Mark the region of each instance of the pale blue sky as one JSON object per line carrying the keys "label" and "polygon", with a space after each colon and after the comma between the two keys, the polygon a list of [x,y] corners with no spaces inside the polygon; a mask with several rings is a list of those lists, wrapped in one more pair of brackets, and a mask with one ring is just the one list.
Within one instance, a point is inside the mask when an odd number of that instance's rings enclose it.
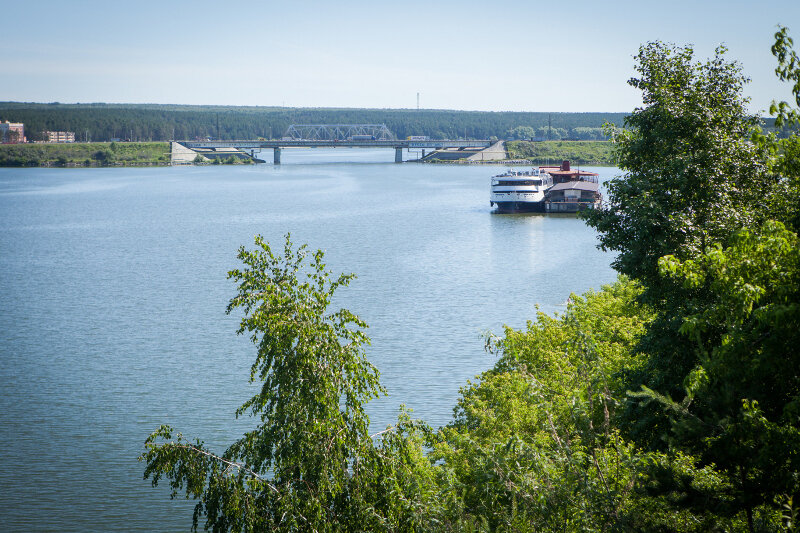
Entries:
{"label": "pale blue sky", "polygon": [[774,77],[775,62],[769,50],[777,24],[788,26],[800,49],[800,0],[746,1],[529,1],[399,1],[277,2],[145,1],[121,2],[28,0],[24,2],[3,2],[0,18],[6,37],[0,50],[1,100],[32,101],[208,104],[321,107],[414,108],[418,91],[421,107],[497,111],[628,111],[640,103],[639,94],[625,83],[633,73],[633,56],[641,43],[652,40],[694,45],[699,57],[708,57],[720,42],[729,46],[728,57],[739,60],[753,81],[747,89],[754,110],[766,109],[773,98],[789,99],[789,90]]}

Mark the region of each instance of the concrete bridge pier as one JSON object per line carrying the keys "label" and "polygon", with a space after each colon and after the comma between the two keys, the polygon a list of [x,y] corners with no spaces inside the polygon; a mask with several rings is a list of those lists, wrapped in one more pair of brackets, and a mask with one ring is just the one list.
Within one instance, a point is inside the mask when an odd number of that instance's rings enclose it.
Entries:
{"label": "concrete bridge pier", "polygon": [[401,147],[396,147],[395,150],[395,163],[401,163],[403,162],[402,157],[402,152],[403,148]]}
{"label": "concrete bridge pier", "polygon": [[274,150],[274,164],[276,165],[280,165],[281,163],[281,148],[279,147],[275,147]]}

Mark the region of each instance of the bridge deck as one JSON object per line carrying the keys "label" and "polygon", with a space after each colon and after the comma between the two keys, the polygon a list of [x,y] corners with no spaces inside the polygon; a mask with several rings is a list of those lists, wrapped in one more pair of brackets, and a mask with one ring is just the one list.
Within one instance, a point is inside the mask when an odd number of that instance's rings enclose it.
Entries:
{"label": "bridge deck", "polygon": [[456,148],[484,148],[493,145],[492,141],[486,140],[429,140],[425,141],[413,140],[366,140],[348,141],[326,140],[315,141],[303,140],[235,140],[233,141],[178,141],[181,145],[192,149],[203,148],[207,149],[222,148],[252,149],[273,148],[308,147],[356,147],[369,148],[375,147],[394,148],[428,148],[433,149]]}

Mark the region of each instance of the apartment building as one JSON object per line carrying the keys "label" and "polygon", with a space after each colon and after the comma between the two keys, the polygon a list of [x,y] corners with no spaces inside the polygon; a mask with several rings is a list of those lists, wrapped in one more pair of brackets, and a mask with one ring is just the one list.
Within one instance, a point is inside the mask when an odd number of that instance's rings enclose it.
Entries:
{"label": "apartment building", "polygon": [[0,142],[12,144],[27,142],[24,132],[24,123],[14,123],[7,121],[0,121]]}
{"label": "apartment building", "polygon": [[49,143],[71,143],[75,142],[75,132],[59,131],[44,131],[43,133],[45,141]]}

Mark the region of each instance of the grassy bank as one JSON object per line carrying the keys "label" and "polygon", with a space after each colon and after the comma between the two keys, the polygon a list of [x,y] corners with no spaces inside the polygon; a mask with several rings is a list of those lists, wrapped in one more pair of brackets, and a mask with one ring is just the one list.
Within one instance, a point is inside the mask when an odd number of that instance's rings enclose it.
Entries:
{"label": "grassy bank", "polygon": [[135,166],[168,165],[170,161],[170,144],[166,142],[114,142],[110,143],[85,143],[0,145],[0,166],[54,166],[58,167],[91,166]]}
{"label": "grassy bank", "polygon": [[595,164],[610,165],[614,164],[612,143],[608,141],[548,141],[540,142],[518,141],[510,141],[506,143],[509,159],[526,159],[538,164],[554,164],[566,159],[577,164]]}

